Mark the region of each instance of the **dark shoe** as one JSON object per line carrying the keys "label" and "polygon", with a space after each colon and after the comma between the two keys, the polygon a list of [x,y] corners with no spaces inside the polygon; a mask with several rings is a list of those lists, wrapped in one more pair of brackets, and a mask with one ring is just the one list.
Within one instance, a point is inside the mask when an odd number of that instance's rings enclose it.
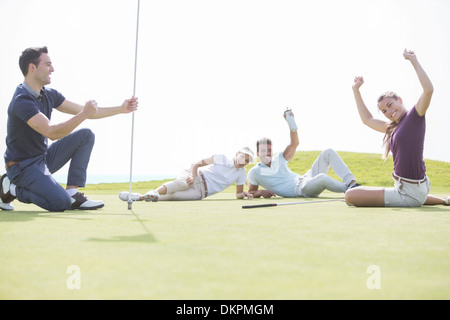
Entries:
{"label": "dark shoe", "polygon": [[[16,197],[12,195],[10,191],[9,190],[10,183],[9,179],[5,173],[1,178],[0,181],[0,198],[2,203],[5,204],[9,203],[16,199]],[[6,189],[6,193],[4,192]],[[5,189],[4,187],[5,184]]]}
{"label": "dark shoe", "polygon": [[357,183],[354,183],[350,185],[348,189],[348,190],[354,188],[362,186],[361,185]]}
{"label": "dark shoe", "polygon": [[79,192],[76,193],[76,194],[72,196],[72,202],[71,209],[73,210],[77,209],[82,210],[93,210],[101,208],[105,205],[103,201],[97,201],[89,200],[83,193]]}

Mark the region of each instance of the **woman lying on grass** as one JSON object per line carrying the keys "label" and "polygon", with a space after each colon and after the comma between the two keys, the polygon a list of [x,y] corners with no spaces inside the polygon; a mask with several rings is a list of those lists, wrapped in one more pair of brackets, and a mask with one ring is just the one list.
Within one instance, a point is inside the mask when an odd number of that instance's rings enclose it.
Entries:
{"label": "woman lying on grass", "polygon": [[[224,155],[216,155],[196,162],[192,164],[191,168],[185,170],[176,180],[165,183],[155,190],[151,190],[143,195],[136,193],[131,193],[131,201],[172,201],[201,200],[206,197],[222,191],[234,183],[236,183],[236,197],[239,199],[247,198],[252,200],[252,195],[244,191],[244,186],[246,183],[246,173],[245,166],[252,162],[254,157],[253,152],[247,147],[238,151],[235,157],[231,160]],[[125,191],[120,193],[119,198],[124,201],[129,201],[130,193]]]}
{"label": "woman lying on grass", "polygon": [[378,100],[378,108],[389,121],[375,119],[365,105],[360,92],[360,88],[364,82],[363,77],[355,77],[353,91],[360,117],[364,124],[375,130],[385,134],[384,141],[385,148],[384,159],[388,157],[389,151],[393,153],[394,167],[393,178],[395,182],[394,188],[359,187],[346,191],[345,198],[347,204],[356,206],[387,207],[418,207],[424,205],[449,205],[450,197],[440,198],[429,195],[430,182],[426,174],[426,169],[423,157],[425,130],[425,115],[430,103],[433,92],[433,85],[418,61],[414,52],[405,50],[403,54],[404,58],[410,61],[419,79],[423,92],[415,106],[409,111],[404,107],[402,99],[396,94],[392,92],[388,92],[380,96]]}

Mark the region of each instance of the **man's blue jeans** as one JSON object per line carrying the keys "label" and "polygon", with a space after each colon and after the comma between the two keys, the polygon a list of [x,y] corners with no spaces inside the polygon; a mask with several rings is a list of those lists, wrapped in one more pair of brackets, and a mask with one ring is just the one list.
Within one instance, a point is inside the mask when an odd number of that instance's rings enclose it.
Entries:
{"label": "man's blue jeans", "polygon": [[19,201],[26,203],[32,203],[46,210],[54,212],[58,212],[70,209],[72,200],[64,189],[51,175],[61,169],[64,165],[70,161],[67,184],[80,187],[84,187],[86,182],[88,164],[95,140],[93,132],[89,129],[80,129],[55,142],[48,147],[46,154],[24,160],[8,168],[7,173],[8,177],[12,183],[16,185],[16,195]]}

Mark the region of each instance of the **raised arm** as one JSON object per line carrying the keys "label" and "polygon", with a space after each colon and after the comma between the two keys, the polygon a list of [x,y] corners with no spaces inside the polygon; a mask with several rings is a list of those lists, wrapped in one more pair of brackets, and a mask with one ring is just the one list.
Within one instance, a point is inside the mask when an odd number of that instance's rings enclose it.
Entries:
{"label": "raised arm", "polygon": [[297,129],[297,125],[296,125],[293,113],[289,110],[284,113],[284,117],[288,123],[290,130],[290,142],[283,153],[284,158],[288,161],[292,160],[296,153],[296,150],[299,144],[299,139]]}
{"label": "raised arm", "polygon": [[354,96],[359,114],[361,119],[364,124],[373,129],[380,132],[384,133],[386,132],[387,122],[374,118],[366,106],[363,100],[362,96],[360,92],[360,88],[364,82],[363,77],[355,77],[353,86],[352,87]]}
{"label": "raised arm", "polygon": [[[108,107],[97,107],[97,112],[89,117],[89,119],[99,119],[112,116],[123,113],[129,113],[137,110],[138,104],[138,98],[133,97],[125,100],[120,106]],[[66,100],[57,108],[57,110],[67,114],[71,114],[75,115],[82,111],[86,107]],[[96,105],[98,104],[94,101]]]}
{"label": "raised arm", "polygon": [[415,70],[421,85],[423,89],[423,92],[420,97],[416,105],[416,109],[419,115],[424,116],[430,104],[432,96],[434,89],[432,84],[429,78],[424,70],[420,64],[414,51],[409,51],[405,49],[403,53],[404,58],[410,61]]}

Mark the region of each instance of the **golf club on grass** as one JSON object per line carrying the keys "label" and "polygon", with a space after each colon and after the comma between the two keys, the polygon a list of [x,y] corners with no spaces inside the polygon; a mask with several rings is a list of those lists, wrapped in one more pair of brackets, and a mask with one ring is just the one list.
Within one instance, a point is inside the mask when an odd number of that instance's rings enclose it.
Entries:
{"label": "golf club on grass", "polygon": [[248,205],[242,206],[242,209],[249,209],[256,208],[271,207],[287,205],[305,204],[316,203],[327,202],[338,201],[345,202],[345,200],[343,199],[329,199],[327,200],[322,200],[304,201],[296,202],[276,203],[271,203],[252,205]]}

